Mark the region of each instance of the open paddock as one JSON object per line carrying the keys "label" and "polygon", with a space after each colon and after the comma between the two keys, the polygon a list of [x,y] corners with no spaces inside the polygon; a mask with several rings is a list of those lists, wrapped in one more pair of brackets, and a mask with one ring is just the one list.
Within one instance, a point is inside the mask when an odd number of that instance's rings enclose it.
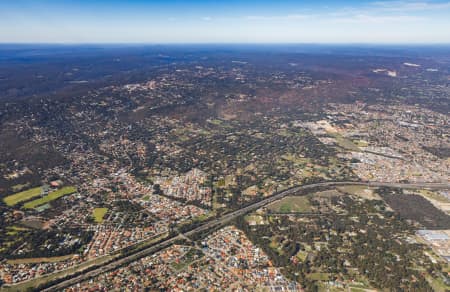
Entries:
{"label": "open paddock", "polygon": [[275,213],[297,213],[295,212],[301,213],[310,212],[311,210],[311,206],[309,200],[306,196],[288,196],[279,201],[277,201],[269,205],[268,208],[271,211]]}

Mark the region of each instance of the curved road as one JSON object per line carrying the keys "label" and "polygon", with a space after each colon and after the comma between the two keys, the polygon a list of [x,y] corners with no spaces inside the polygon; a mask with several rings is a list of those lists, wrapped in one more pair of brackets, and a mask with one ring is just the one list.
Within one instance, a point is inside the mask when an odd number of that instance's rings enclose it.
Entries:
{"label": "curved road", "polygon": [[[71,278],[63,281],[48,288],[42,291],[60,291],[65,288],[101,274],[115,269],[120,266],[137,260],[141,258],[154,253],[173,244],[184,236],[188,237],[209,229],[215,227],[225,224],[237,217],[255,210],[282,198],[289,195],[293,195],[301,191],[323,187],[332,187],[342,185],[361,185],[371,187],[388,187],[414,189],[419,188],[442,189],[450,189],[450,183],[394,183],[372,182],[355,182],[347,181],[345,182],[325,182],[293,187],[287,190],[276,193],[260,201],[232,212],[225,214],[219,218],[209,221],[194,229],[183,234],[172,237],[145,249],[120,259],[115,260],[86,273]],[[14,285],[10,287],[14,290]]]}

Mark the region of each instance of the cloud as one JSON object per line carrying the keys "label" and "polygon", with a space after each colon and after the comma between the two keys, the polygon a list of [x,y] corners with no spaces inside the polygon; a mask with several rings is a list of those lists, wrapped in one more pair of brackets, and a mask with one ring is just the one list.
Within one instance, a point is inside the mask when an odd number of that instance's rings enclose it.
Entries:
{"label": "cloud", "polygon": [[402,12],[411,11],[416,11],[435,10],[450,9],[450,2],[439,2],[441,3],[426,1],[379,1],[372,3],[373,7],[386,11],[404,11]]}
{"label": "cloud", "polygon": [[382,24],[391,23],[397,23],[412,22],[423,21],[427,19],[423,17],[404,15],[380,15],[360,14],[356,14],[358,15],[353,15],[345,17],[338,17],[329,19],[331,22],[342,23],[369,23],[373,24],[376,23]]}
{"label": "cloud", "polygon": [[339,23],[398,23],[424,21],[430,19],[424,16],[418,16],[416,12],[419,10],[445,9],[450,7],[450,2],[438,3],[426,1],[415,1],[411,2],[401,1],[378,1],[367,5],[356,8],[352,7],[342,7],[335,10],[327,9],[317,13],[305,14],[267,15],[254,15],[246,16],[245,19],[251,21],[300,21],[304,20],[332,22]]}
{"label": "cloud", "polygon": [[271,16],[253,15],[244,17],[248,20],[265,21],[275,21],[273,20],[279,21],[298,20],[302,20],[309,19],[315,17],[315,15],[309,14],[291,14],[287,15],[275,15]]}
{"label": "cloud", "polygon": [[201,18],[203,21],[211,21],[213,18],[209,16],[206,16]]}
{"label": "cloud", "polygon": [[315,20],[320,22],[324,21],[328,22],[341,23],[391,23],[414,22],[427,20],[426,18],[412,15],[384,14],[376,13],[370,10],[341,10],[319,14],[296,14],[280,16],[281,15],[271,16],[247,16],[245,19],[255,21],[292,21],[311,20]]}

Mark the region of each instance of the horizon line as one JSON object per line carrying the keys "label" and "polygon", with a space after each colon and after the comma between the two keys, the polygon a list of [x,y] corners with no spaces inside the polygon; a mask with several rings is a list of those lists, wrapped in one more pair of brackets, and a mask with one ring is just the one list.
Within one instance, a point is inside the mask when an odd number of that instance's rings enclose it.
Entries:
{"label": "horizon line", "polygon": [[56,45],[60,46],[81,45],[116,45],[125,46],[148,45],[154,46],[175,45],[344,45],[363,45],[365,46],[370,45],[415,46],[421,45],[430,46],[450,46],[450,42],[4,42],[0,41],[0,46],[7,45]]}

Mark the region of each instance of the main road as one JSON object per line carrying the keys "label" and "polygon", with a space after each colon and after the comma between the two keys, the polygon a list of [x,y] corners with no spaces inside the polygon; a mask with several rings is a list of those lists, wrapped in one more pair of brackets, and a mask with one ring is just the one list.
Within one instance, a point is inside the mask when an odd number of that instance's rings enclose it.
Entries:
{"label": "main road", "polygon": [[[42,291],[58,291],[101,274],[115,269],[122,265],[128,264],[141,258],[152,254],[173,244],[185,236],[189,237],[212,228],[226,224],[237,217],[258,209],[273,202],[281,199],[289,195],[294,195],[302,191],[311,189],[333,187],[343,185],[359,185],[371,187],[388,187],[414,189],[418,188],[441,189],[450,189],[450,183],[394,183],[372,182],[358,182],[346,181],[344,182],[324,182],[298,186],[276,193],[262,200],[232,212],[224,214],[220,217],[207,222],[185,233],[174,236],[145,249],[134,253],[123,258],[112,261],[80,275],[74,275],[70,278],[47,288]],[[10,288],[14,289],[14,285]]]}

